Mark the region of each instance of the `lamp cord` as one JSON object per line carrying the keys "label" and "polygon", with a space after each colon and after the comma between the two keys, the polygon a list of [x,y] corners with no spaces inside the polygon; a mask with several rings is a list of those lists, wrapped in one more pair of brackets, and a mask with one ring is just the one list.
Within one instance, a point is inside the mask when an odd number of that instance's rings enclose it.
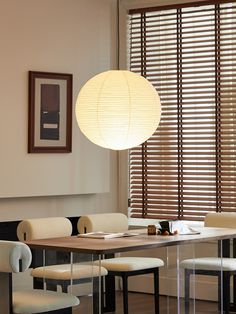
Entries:
{"label": "lamp cord", "polygon": [[120,0],[117,0],[117,64],[116,64],[118,71],[120,68]]}

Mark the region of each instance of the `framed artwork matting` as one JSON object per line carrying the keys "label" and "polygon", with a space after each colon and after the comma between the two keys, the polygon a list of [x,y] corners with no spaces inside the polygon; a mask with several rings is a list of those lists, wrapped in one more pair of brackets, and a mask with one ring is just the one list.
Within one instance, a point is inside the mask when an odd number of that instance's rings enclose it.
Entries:
{"label": "framed artwork matting", "polygon": [[41,72],[29,71],[29,103],[28,126],[28,153],[69,153],[72,149],[71,145],[72,139],[72,74]]}

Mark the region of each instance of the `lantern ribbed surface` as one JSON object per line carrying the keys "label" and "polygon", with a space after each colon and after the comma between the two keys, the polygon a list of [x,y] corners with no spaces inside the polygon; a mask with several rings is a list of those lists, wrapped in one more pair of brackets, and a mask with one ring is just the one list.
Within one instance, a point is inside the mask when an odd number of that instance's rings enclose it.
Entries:
{"label": "lantern ribbed surface", "polygon": [[88,81],[81,89],[76,102],[76,118],[81,131],[90,141],[102,147],[118,150],[127,149],[139,145],[149,138],[155,131],[160,120],[161,109],[160,100],[157,92],[153,86],[146,79],[139,75],[129,71],[115,70],[111,70],[98,74]]}

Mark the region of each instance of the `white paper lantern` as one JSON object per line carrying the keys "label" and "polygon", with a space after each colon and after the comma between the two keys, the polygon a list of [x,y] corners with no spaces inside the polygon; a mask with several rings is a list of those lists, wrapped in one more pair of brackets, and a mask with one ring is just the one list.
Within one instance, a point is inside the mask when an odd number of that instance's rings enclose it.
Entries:
{"label": "white paper lantern", "polygon": [[113,70],[98,74],[87,82],[82,88],[79,93],[76,104],[76,118],[81,131],[90,141],[100,146],[116,150],[127,149],[139,145],[149,138],[155,131],[160,120],[161,109],[160,100],[157,92],[153,86],[146,79],[139,75],[129,71]]}

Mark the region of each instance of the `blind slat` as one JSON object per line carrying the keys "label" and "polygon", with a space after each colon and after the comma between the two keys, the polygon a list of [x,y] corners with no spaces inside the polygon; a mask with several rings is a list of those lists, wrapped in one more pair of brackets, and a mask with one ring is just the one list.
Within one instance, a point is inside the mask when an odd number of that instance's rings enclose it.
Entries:
{"label": "blind slat", "polygon": [[178,7],[178,13],[176,8],[146,9],[131,11],[130,18],[130,70],[145,76],[153,85],[159,93],[162,105],[162,115],[160,124],[152,137],[141,146],[130,149],[130,185],[131,211],[133,216],[138,217],[168,219],[203,220],[208,211],[235,211],[236,205],[236,50],[236,4],[222,4],[200,5],[196,7]]}

